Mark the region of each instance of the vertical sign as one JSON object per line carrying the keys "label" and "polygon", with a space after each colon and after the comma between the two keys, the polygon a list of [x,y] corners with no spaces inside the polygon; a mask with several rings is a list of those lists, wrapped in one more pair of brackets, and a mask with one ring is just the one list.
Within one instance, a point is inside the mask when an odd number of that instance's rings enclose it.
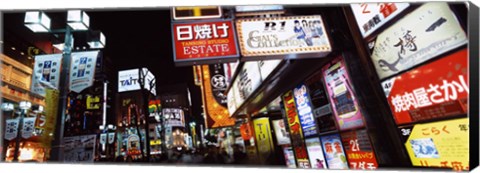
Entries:
{"label": "vertical sign", "polygon": [[[232,126],[235,124],[235,119],[230,117],[229,112],[227,108],[226,96],[214,87],[219,87],[225,84],[225,77],[217,77],[222,76],[223,70],[217,69],[216,71],[214,67],[222,67],[220,66],[212,66],[212,70],[208,65],[202,65],[203,90],[205,97],[205,107],[206,113],[205,124],[207,128],[214,128]],[[213,72],[215,73],[211,73],[211,69]],[[223,95],[217,95],[221,93]]]}
{"label": "vertical sign", "polygon": [[363,130],[343,132],[341,135],[343,144],[344,145],[348,160],[350,164],[350,168],[353,169],[372,170],[377,169],[378,166],[375,155],[366,130]]}
{"label": "vertical sign", "polygon": [[315,121],[313,116],[311,103],[308,95],[306,86],[302,84],[301,85],[297,87],[294,89],[295,101],[303,132],[305,137],[309,137],[314,135],[317,134]]}
{"label": "vertical sign", "polygon": [[44,134],[46,135],[42,135],[42,140],[43,144],[47,147],[50,147],[51,142],[53,138],[54,137],[47,134],[54,133],[56,125],[56,121],[58,114],[59,95],[59,91],[54,89],[47,89],[46,91],[45,104],[46,105],[45,110],[45,115]]}
{"label": "vertical sign", "polygon": [[32,76],[32,92],[40,95],[45,96],[46,94],[46,88],[58,89],[59,84],[62,56],[62,54],[52,54],[48,55],[40,55],[35,57],[34,70]]}
{"label": "vertical sign", "polygon": [[339,135],[337,134],[333,134],[335,135],[323,136],[322,135],[321,140],[323,149],[328,166],[329,169],[349,169],[346,157],[342,146],[342,142]]}
{"label": "vertical sign", "polygon": [[29,138],[32,136],[35,129],[35,127],[36,117],[25,117],[23,121],[22,133],[21,134],[22,138],[28,139]]}
{"label": "vertical sign", "polygon": [[284,119],[281,119],[277,120],[272,120],[272,124],[276,135],[277,143],[279,145],[283,145],[290,144],[290,138],[289,134],[286,129]]}
{"label": "vertical sign", "polygon": [[288,169],[289,168],[297,168],[295,161],[295,157],[292,148],[288,146],[289,147],[285,146],[287,147],[283,147],[283,150],[286,163]]}
{"label": "vertical sign", "polygon": [[326,169],[327,167],[322,148],[319,137],[318,139],[317,137],[314,138],[306,139],[305,141],[308,152],[309,157],[312,168],[319,169]]}
{"label": "vertical sign", "polygon": [[362,115],[357,102],[356,97],[353,90],[345,64],[342,57],[338,57],[328,64],[322,68],[324,76],[325,84],[326,85],[330,101],[336,119],[339,126],[340,130],[345,130],[353,128],[365,126],[362,119]]}
{"label": "vertical sign", "polygon": [[6,124],[5,137],[3,137],[7,140],[11,140],[16,138],[18,134],[19,119],[17,117],[16,119],[12,119],[6,120]]}
{"label": "vertical sign", "polygon": [[403,11],[409,7],[410,3],[362,3],[360,4],[350,4],[351,7],[362,35],[364,38],[368,36],[376,30],[392,19]]}
{"label": "vertical sign", "polygon": [[298,165],[299,168],[310,168],[311,166],[308,157],[305,145],[303,141],[303,136],[302,129],[295,104],[293,93],[292,91],[289,91],[282,96],[288,124],[290,128],[290,132],[292,143],[292,148],[294,148],[294,150]]}
{"label": "vertical sign", "polygon": [[273,152],[273,143],[270,131],[271,131],[270,125],[269,122],[269,118],[259,118],[253,120],[254,127],[256,140],[259,154],[261,159],[268,159],[269,155]]}
{"label": "vertical sign", "polygon": [[69,86],[71,91],[73,91],[77,93],[79,93],[85,89],[93,85],[94,77],[98,54],[100,52],[96,51],[91,51],[89,52],[80,52],[72,53],[71,58],[72,63],[70,69]]}

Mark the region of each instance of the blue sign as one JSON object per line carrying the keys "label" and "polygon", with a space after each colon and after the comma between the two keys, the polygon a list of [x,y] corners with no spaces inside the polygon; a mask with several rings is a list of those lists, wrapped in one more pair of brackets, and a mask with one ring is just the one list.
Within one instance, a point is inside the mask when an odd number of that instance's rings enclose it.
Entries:
{"label": "blue sign", "polygon": [[312,109],[312,105],[308,95],[308,92],[306,87],[303,83],[301,85],[295,88],[294,91],[295,101],[300,121],[301,126],[305,137],[313,136],[313,135],[317,134],[315,121]]}

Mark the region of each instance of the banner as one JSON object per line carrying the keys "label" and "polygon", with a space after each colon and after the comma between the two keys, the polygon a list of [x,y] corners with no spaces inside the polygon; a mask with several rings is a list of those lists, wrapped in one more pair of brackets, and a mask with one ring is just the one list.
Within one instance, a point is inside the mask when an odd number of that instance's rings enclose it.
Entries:
{"label": "banner", "polygon": [[269,122],[269,118],[259,118],[253,120],[254,127],[255,133],[256,145],[258,149],[258,152],[260,156],[261,160],[266,161],[271,153],[274,152],[273,141],[272,142],[271,130]]}
{"label": "banner", "polygon": [[377,169],[378,165],[377,160],[368,136],[367,130],[358,130],[356,131],[350,131],[341,133],[342,142],[346,152],[349,164],[351,169],[372,170]]}
{"label": "banner", "polygon": [[224,62],[231,61],[235,61],[239,55],[237,47],[237,43],[232,20],[213,20],[211,21],[202,21],[178,22],[172,23],[174,58],[175,62],[187,62],[189,61],[195,64],[206,64],[201,62],[214,61],[220,61]]}
{"label": "banner", "polygon": [[319,53],[324,56],[331,52],[331,45],[321,16],[317,15],[311,16],[300,16],[278,17],[266,18],[244,19],[237,19],[236,23],[242,56],[248,57],[253,56],[280,55],[310,53]]}
{"label": "banner", "polygon": [[345,130],[358,127],[363,127],[364,123],[362,119],[362,114],[358,105],[355,94],[353,90],[345,64],[342,57],[338,57],[322,68],[324,78],[331,105],[340,130]]}
{"label": "banner", "polygon": [[59,95],[59,91],[54,89],[47,89],[46,91],[45,104],[45,122],[43,128],[44,126],[44,135],[42,135],[42,143],[43,143],[45,147],[50,147],[53,136],[47,135],[51,133],[55,133],[56,124],[56,120],[58,115]]}
{"label": "banner", "polygon": [[272,120],[272,124],[274,129],[277,141],[277,145],[284,145],[289,144],[291,143],[289,134],[286,129],[285,126],[284,120],[282,119],[278,119],[280,120]]}
{"label": "banner", "polygon": [[364,38],[368,36],[376,30],[385,24],[410,6],[410,3],[362,3],[360,4],[350,4],[351,8],[353,12],[360,31]]}
{"label": "banner", "polygon": [[[222,80],[215,80],[215,75],[211,73],[211,68],[207,65],[202,65],[203,93],[204,94],[206,115],[205,120],[205,124],[207,128],[215,128],[233,126],[235,123],[235,118],[230,118],[229,112],[227,108],[227,104],[226,100],[227,96],[222,93],[218,92],[214,87],[217,87],[221,85],[225,84],[224,77],[222,82]],[[218,94],[223,94],[219,96]]]}
{"label": "banner", "polygon": [[304,142],[303,141],[303,134],[299,118],[297,112],[294,99],[293,93],[291,90],[287,92],[282,96],[285,111],[289,127],[290,127],[290,133],[291,137],[292,147],[294,150],[297,161],[298,167],[301,168],[311,168]]}
{"label": "banner", "polygon": [[97,60],[98,55],[99,51],[91,51],[89,52],[76,52],[71,54],[71,62],[70,71],[69,84],[70,90],[79,93],[85,89],[93,85]]}
{"label": "banner", "polygon": [[112,133],[108,133],[108,144],[113,144],[115,139],[115,132],[110,132]]}
{"label": "banner", "polygon": [[339,135],[337,134],[333,134],[335,135],[324,136],[320,137],[321,139],[323,149],[325,156],[324,154],[329,169],[349,169],[346,157],[343,149],[342,142]]}
{"label": "banner", "polygon": [[317,137],[314,138],[306,139],[305,141],[309,157],[310,161],[310,163],[314,169],[326,169],[327,167],[322,148],[319,137],[318,139]]}
{"label": "banner", "polygon": [[296,107],[298,111],[298,114],[302,128],[305,137],[309,137],[317,134],[317,131],[315,122],[314,117],[312,113],[312,108],[308,93],[305,85],[301,84],[301,85],[297,87],[292,91],[294,91]]}
{"label": "banner", "polygon": [[389,104],[395,120],[397,124],[406,124],[421,121],[431,120],[464,114],[468,113],[468,100],[469,94],[468,53],[467,49],[463,49],[434,61],[387,80],[382,83],[387,100]]}
{"label": "banner", "polygon": [[64,162],[71,163],[79,162],[84,163],[93,163],[94,161],[95,155],[96,135],[86,135],[82,136],[65,137],[63,145],[65,146],[64,151]]}
{"label": "banner", "polygon": [[106,144],[107,142],[107,134],[106,133],[102,133],[101,135],[100,133],[100,144]]}
{"label": "banner", "polygon": [[163,109],[162,110],[162,114],[164,117],[165,124],[171,127],[185,127],[185,117],[184,112],[182,109],[174,108],[165,108]]}
{"label": "banner", "polygon": [[297,168],[295,160],[295,156],[292,149],[290,148],[292,147],[283,147],[283,149],[285,160],[287,167],[288,168]]}
{"label": "banner", "polygon": [[394,24],[383,32],[379,34],[376,39],[374,49],[371,55],[372,60],[380,79],[384,79],[390,76],[397,74],[414,66],[427,61],[441,54],[458,47],[467,43],[467,37],[459,22],[451,10],[446,2],[433,2],[426,3]]}
{"label": "banner", "polygon": [[46,88],[58,89],[59,85],[61,65],[62,61],[62,54],[51,54],[49,55],[41,55],[35,56],[34,70],[32,76],[32,84],[31,91],[42,96],[46,96]]}
{"label": "banner", "polygon": [[34,133],[35,127],[36,117],[29,117],[27,118],[23,118],[23,125],[21,133],[22,138],[27,139],[33,136],[33,131]]}
{"label": "banner", "polygon": [[17,119],[10,119],[6,120],[6,124],[5,137],[6,140],[11,140],[16,138],[18,134],[19,121],[18,117]]}
{"label": "banner", "polygon": [[[431,167],[451,168],[457,171],[469,171],[469,118],[463,118],[459,119],[435,122],[436,123],[419,124],[415,125],[405,145],[411,160],[414,166]],[[472,147],[478,147],[477,145]]]}

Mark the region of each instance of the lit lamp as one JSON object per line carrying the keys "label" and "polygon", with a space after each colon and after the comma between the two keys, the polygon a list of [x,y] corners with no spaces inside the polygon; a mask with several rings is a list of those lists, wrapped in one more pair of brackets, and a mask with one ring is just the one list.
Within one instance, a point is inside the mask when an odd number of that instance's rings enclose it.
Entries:
{"label": "lit lamp", "polygon": [[13,111],[14,109],[14,105],[11,103],[2,103],[1,106],[1,110],[6,111]]}
{"label": "lit lamp", "polygon": [[24,22],[25,26],[34,32],[48,32],[50,31],[50,27],[51,19],[43,12],[36,11],[32,11],[30,12],[26,12],[25,18]]}
{"label": "lit lamp", "polygon": [[88,44],[90,47],[90,49],[100,49],[105,47],[106,43],[106,39],[103,33],[99,31],[92,31],[90,35],[89,34]]}
{"label": "lit lamp", "polygon": [[67,16],[67,24],[74,30],[88,30],[89,26],[89,17],[84,11],[78,10],[69,10]]}
{"label": "lit lamp", "polygon": [[23,110],[25,110],[30,109],[32,105],[31,104],[30,102],[26,101],[21,101],[19,104],[19,108]]}

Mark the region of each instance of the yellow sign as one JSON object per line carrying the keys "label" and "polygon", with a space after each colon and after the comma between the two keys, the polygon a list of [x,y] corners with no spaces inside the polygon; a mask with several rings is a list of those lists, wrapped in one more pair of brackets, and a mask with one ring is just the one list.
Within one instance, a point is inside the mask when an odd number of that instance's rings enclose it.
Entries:
{"label": "yellow sign", "polygon": [[151,140],[150,142],[150,146],[161,145],[162,141],[161,143],[161,140],[157,140],[159,139],[155,140]]}
{"label": "yellow sign", "polygon": [[273,144],[271,135],[270,131],[269,119],[267,118],[261,118],[253,120],[256,140],[258,151],[262,159],[266,159],[269,156],[273,149]]}
{"label": "yellow sign", "polygon": [[443,121],[433,123],[421,124],[415,125],[405,145],[412,162],[413,166],[451,168],[457,171],[469,169],[469,122],[468,118],[462,118],[453,120]]}
{"label": "yellow sign", "polygon": [[46,89],[46,95],[45,100],[46,104],[45,111],[45,123],[44,128],[45,130],[43,135],[42,136],[42,143],[43,143],[45,147],[50,147],[52,139],[53,139],[53,133],[55,133],[56,117],[57,119],[58,114],[59,96],[59,92],[58,90],[50,89]]}
{"label": "yellow sign", "polygon": [[92,109],[99,109],[100,107],[100,97],[96,96],[87,96],[86,103],[86,105],[87,109],[91,110]]}
{"label": "yellow sign", "polygon": [[221,7],[219,6],[209,6],[193,7],[189,7],[185,6],[187,7],[174,7],[172,11],[174,20],[195,19],[220,18],[221,16]]}

